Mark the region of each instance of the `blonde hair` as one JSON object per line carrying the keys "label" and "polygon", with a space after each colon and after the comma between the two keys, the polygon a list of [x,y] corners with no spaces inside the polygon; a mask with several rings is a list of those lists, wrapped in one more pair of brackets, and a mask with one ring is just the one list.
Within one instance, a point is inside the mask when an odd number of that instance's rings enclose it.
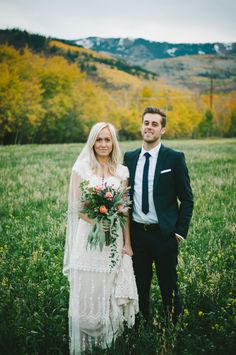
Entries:
{"label": "blonde hair", "polygon": [[89,162],[90,167],[94,173],[97,173],[100,167],[100,165],[96,157],[94,150],[94,145],[99,134],[104,128],[108,128],[111,134],[112,140],[112,151],[110,154],[108,165],[109,172],[113,175],[114,175],[117,169],[118,165],[121,161],[121,153],[120,148],[118,142],[116,131],[114,126],[110,123],[102,122],[100,122],[96,124],[91,128],[87,141],[87,142],[80,155],[80,159],[88,159],[88,164]]}

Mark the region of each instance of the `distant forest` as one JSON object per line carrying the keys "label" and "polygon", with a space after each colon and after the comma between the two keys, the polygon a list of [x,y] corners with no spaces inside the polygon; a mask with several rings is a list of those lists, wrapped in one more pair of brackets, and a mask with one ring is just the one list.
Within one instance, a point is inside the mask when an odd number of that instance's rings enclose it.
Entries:
{"label": "distant forest", "polygon": [[198,95],[164,84],[158,74],[137,66],[133,66],[109,56],[71,44],[67,41],[49,38],[14,29],[12,30],[0,30],[0,143],[7,144],[85,142],[91,125],[99,121],[108,121],[113,123],[119,131],[120,139],[127,140],[139,138],[140,116],[144,107],[151,104],[158,105],[167,111],[168,122],[166,134],[168,138],[187,137],[197,138],[214,136],[231,137],[236,136],[236,92],[224,93],[217,93],[214,98],[207,95]]}

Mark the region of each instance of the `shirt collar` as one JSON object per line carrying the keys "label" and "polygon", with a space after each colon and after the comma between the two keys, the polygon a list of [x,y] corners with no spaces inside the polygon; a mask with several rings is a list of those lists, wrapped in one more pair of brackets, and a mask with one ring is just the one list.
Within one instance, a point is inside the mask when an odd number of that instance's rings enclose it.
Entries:
{"label": "shirt collar", "polygon": [[147,151],[142,147],[140,155],[140,157],[144,157],[142,156],[147,152],[152,156],[150,157],[157,158],[161,145],[161,141],[157,146],[152,149],[148,151]]}

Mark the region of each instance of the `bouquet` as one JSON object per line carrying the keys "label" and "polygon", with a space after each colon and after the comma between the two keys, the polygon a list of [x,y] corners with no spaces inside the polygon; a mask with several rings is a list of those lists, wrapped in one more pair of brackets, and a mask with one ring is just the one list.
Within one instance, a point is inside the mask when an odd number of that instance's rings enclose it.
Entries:
{"label": "bouquet", "polygon": [[125,213],[127,213],[129,208],[130,202],[128,188],[121,185],[117,188],[112,185],[107,185],[106,183],[103,185],[93,187],[89,187],[89,181],[82,181],[80,185],[81,189],[81,207],[80,212],[85,214],[90,218],[96,220],[88,237],[88,245],[92,248],[98,248],[102,250],[104,246],[111,246],[111,257],[113,266],[116,262],[117,253],[116,248],[116,241],[118,237],[118,229],[120,226],[123,230],[125,223]]}

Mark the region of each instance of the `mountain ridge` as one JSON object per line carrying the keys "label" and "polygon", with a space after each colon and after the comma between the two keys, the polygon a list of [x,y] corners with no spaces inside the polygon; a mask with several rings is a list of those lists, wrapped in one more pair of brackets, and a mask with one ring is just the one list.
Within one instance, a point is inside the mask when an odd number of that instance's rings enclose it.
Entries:
{"label": "mountain ridge", "polygon": [[224,43],[220,42],[204,43],[179,43],[159,42],[151,41],[141,38],[118,38],[86,37],[88,38],[77,39],[70,41],[71,43],[95,50],[96,51],[106,53],[127,61],[128,63],[143,66],[149,61],[159,59],[172,58],[182,56],[199,55],[236,56],[236,42]]}
{"label": "mountain ridge", "polygon": [[8,43],[16,48],[21,50],[25,47],[30,47],[35,53],[43,53],[47,56],[57,55],[65,57],[70,62],[77,63],[81,71],[85,73],[92,81],[97,82],[107,89],[111,88],[116,90],[135,82],[132,77],[140,78],[142,80],[152,80],[164,83],[173,87],[182,89],[186,88],[197,93],[207,93],[211,84],[210,80],[214,80],[214,92],[229,92],[236,89],[236,43],[230,43],[176,44],[175,48],[173,43],[148,41],[144,39],[126,38],[112,38],[90,37],[79,40],[68,40],[46,37],[39,35],[30,33],[16,29],[11,30],[0,30],[0,44]]}

